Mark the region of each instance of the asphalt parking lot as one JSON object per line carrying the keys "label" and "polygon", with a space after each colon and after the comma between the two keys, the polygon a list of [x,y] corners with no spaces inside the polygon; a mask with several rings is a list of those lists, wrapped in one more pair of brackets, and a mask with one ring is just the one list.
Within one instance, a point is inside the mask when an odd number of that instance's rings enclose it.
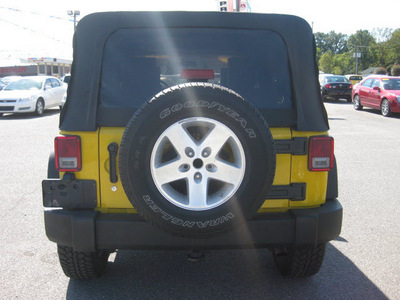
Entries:
{"label": "asphalt parking lot", "polygon": [[306,279],[284,279],[274,267],[271,255],[267,250],[212,251],[207,253],[204,260],[196,263],[187,260],[185,251],[119,251],[111,256],[108,272],[101,279],[83,282],[68,279],[64,276],[58,263],[55,244],[48,241],[44,233],[41,193],[41,181],[46,175],[48,154],[52,148],[53,138],[58,132],[59,110],[48,110],[42,118],[29,115],[6,115],[0,119],[0,168],[1,172],[0,207],[0,234],[2,238],[0,263],[1,299],[221,299],[400,299],[400,261],[399,257],[400,235],[399,173],[400,163],[398,152],[400,148],[400,115],[386,119],[374,110],[355,111],[350,103],[326,103],[331,128],[330,133],[335,139],[335,147],[339,176],[339,198],[344,208],[343,231],[338,239],[329,243],[323,267],[315,277]]}

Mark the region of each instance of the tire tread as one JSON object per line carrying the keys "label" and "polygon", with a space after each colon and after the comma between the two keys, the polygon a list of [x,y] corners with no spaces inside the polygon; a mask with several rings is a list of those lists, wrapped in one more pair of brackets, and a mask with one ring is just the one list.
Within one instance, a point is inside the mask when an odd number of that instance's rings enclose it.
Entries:
{"label": "tire tread", "polygon": [[320,269],[322,265],[324,258],[326,248],[326,244],[320,244],[316,246],[295,247],[288,250],[288,254],[283,256],[279,256],[279,254],[273,254],[275,263],[282,275],[289,277],[296,278],[303,278],[312,276],[316,274]]}
{"label": "tire tread", "polygon": [[95,278],[101,276],[105,269],[107,264],[108,257],[108,253],[102,252],[103,253],[91,252],[83,252],[75,251],[70,247],[66,246],[58,245],[58,254],[60,263],[64,273],[67,276],[74,279],[86,280]]}

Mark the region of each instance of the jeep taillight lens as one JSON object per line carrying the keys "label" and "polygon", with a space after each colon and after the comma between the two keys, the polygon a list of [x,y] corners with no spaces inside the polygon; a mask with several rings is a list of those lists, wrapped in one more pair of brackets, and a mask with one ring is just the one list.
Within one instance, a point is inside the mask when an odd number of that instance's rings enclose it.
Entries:
{"label": "jeep taillight lens", "polygon": [[327,136],[322,136],[318,137],[311,137],[309,140],[309,148],[308,169],[311,171],[327,171],[331,170],[333,166],[334,154],[334,138]]}
{"label": "jeep taillight lens", "polygon": [[79,136],[61,136],[55,138],[55,151],[56,169],[61,172],[75,172],[81,170],[81,144]]}

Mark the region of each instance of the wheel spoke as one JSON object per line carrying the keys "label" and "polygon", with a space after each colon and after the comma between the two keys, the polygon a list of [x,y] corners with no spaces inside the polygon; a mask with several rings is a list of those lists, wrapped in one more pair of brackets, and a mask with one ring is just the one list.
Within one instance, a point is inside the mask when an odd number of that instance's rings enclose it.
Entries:
{"label": "wheel spoke", "polygon": [[181,171],[180,168],[181,164],[181,160],[178,160],[165,164],[158,167],[154,167],[153,172],[153,176],[156,182],[161,186],[165,184],[186,178],[187,174],[186,173]]}
{"label": "wheel spoke", "polygon": [[222,161],[216,161],[216,170],[215,172],[211,172],[208,176],[213,179],[230,184],[235,185],[239,184],[243,175],[243,171],[241,168]]}
{"label": "wheel spoke", "polygon": [[192,209],[198,209],[205,208],[207,207],[207,203],[208,179],[203,177],[201,181],[199,182],[194,182],[196,181],[192,178],[190,179],[188,183],[188,193],[189,207]]}
{"label": "wheel spoke", "polygon": [[164,134],[169,140],[175,149],[182,158],[185,154],[185,149],[189,147],[195,150],[196,146],[195,142],[189,133],[183,128],[181,124],[175,124],[175,125],[169,128]]}
{"label": "wheel spoke", "polygon": [[217,126],[213,128],[202,142],[201,144],[202,148],[209,147],[212,149],[212,153],[214,157],[217,155],[228,140],[232,135],[230,131],[229,131],[227,127]]}

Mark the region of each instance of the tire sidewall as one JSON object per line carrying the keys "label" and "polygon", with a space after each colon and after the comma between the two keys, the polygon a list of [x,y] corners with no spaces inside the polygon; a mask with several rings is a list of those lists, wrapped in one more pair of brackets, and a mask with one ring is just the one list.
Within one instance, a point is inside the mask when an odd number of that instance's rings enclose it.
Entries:
{"label": "tire sidewall", "polygon": [[[43,115],[44,111],[44,103],[43,98],[42,100],[41,98],[37,100],[35,107],[35,114],[39,116]],[[41,103],[41,108],[40,106]]]}
{"label": "tire sidewall", "polygon": [[[388,100],[387,99],[383,99],[381,103],[381,112],[384,117],[386,117],[390,116],[391,113],[390,108],[390,104]],[[383,108],[385,107],[383,106],[387,106],[387,110]]]}
{"label": "tire sidewall", "polygon": [[353,101],[355,111],[356,110],[360,110],[361,106],[360,99],[358,95],[355,95]]}
{"label": "tire sidewall", "polygon": [[[271,136],[267,124],[255,109],[238,95],[221,88],[186,86],[183,88],[160,95],[144,106],[130,121],[124,134],[120,155],[120,175],[126,194],[136,209],[145,217],[164,230],[183,236],[198,238],[213,236],[230,230],[254,214],[260,206],[272,184],[275,168],[275,155]],[[206,211],[195,211],[184,209],[174,205],[162,196],[154,183],[150,170],[151,156],[155,143],[162,133],[170,126],[182,120],[198,116],[209,118],[221,122],[235,133],[243,148],[245,155],[246,168],[241,185],[231,198],[219,206]]]}

